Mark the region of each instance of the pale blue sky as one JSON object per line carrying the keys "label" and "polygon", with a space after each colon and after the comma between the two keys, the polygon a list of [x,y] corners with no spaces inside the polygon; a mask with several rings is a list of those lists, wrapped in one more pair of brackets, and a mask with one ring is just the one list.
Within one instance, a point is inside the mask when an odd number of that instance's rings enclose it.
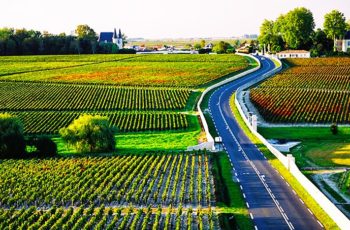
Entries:
{"label": "pale blue sky", "polygon": [[105,31],[111,31],[115,27],[120,28],[129,37],[160,38],[203,37],[226,37],[245,34],[258,33],[260,25],[263,19],[274,19],[296,7],[304,6],[313,12],[317,27],[322,27],[324,14],[334,9],[342,11],[349,20],[350,18],[350,0],[241,0],[217,0],[213,1],[205,0],[104,0],[100,1],[64,0],[53,1],[47,0],[1,0],[0,27],[31,28],[42,31],[46,30],[52,33],[64,32],[69,33],[79,24],[89,24],[96,32]]}

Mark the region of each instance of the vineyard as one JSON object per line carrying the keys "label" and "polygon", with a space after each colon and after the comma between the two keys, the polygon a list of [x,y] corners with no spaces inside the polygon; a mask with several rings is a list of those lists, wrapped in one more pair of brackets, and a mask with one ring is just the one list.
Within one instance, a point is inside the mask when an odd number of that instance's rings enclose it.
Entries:
{"label": "vineyard", "polygon": [[287,62],[292,67],[268,80],[250,91],[250,98],[252,102],[266,121],[274,123],[312,123],[325,124],[334,122],[342,124],[350,124],[350,66],[350,58],[319,58],[317,59],[288,59]]}
{"label": "vineyard", "polygon": [[204,152],[183,154],[159,153],[140,155],[130,154],[112,157],[92,157],[72,158],[17,160],[5,160],[1,162],[0,175],[0,181],[2,185],[0,189],[0,205],[7,208],[12,207],[20,208],[29,206],[50,207],[54,205],[65,206],[78,206],[99,205],[103,204],[107,206],[126,205],[132,204],[139,206],[151,205],[155,207],[159,205],[173,206],[186,205],[206,207],[212,205],[215,200],[213,182],[210,163],[210,156]]}
{"label": "vineyard", "polygon": [[108,117],[111,124],[115,126],[119,131],[124,132],[147,131],[180,130],[186,130],[189,126],[190,115],[178,113],[158,112],[160,113],[148,112],[137,113],[115,112],[100,112],[96,113],[86,112],[67,112],[35,111],[30,112],[10,112],[20,118],[24,125],[24,132],[27,134],[58,134],[59,129],[67,126],[74,120],[84,113],[92,114],[96,114]]}
{"label": "vineyard", "polygon": [[0,110],[6,111],[25,110],[56,110],[60,111],[65,110],[180,110],[184,108],[190,95],[190,91],[186,89],[152,88],[130,87],[121,87],[90,85],[55,84],[19,82],[15,83],[9,82],[0,82]]}
{"label": "vineyard", "polygon": [[143,230],[150,229],[154,230],[163,229],[197,229],[201,230],[206,229],[210,230],[219,229],[218,220],[218,216],[211,210],[206,211],[201,209],[195,210],[190,209],[184,210],[180,208],[176,210],[164,211],[160,208],[153,210],[149,207],[144,209],[138,209],[131,206],[126,208],[107,208],[102,205],[98,207],[92,206],[88,208],[79,207],[75,209],[71,207],[66,210],[62,208],[53,207],[46,211],[38,210],[33,206],[27,209],[16,210],[12,209],[6,210],[0,208],[0,229],[6,230],[15,229],[53,229],[72,230],[85,229],[83,230],[96,229],[98,230],[103,229],[111,230],[118,229],[139,229]]}
{"label": "vineyard", "polygon": [[[60,58],[51,58],[55,62],[46,67],[38,67],[39,63],[34,63],[30,61],[16,62],[12,61],[13,65],[9,65],[11,58],[7,58],[1,62],[6,62],[6,65],[0,69],[1,80],[34,81],[65,82],[76,83],[89,83],[110,84],[134,86],[160,86],[183,87],[195,87],[219,78],[230,73],[244,69],[248,66],[248,62],[244,57],[233,55],[223,55],[212,57],[208,55],[146,55],[122,56],[116,60],[111,59],[116,55],[112,55],[110,60],[105,60],[102,55],[101,61],[97,58],[87,57],[81,60],[87,61],[78,66],[74,63],[69,67],[69,62],[64,58],[61,64],[57,62]],[[74,62],[75,57],[69,59]],[[13,59],[18,60],[18,56]],[[29,69],[31,65],[34,69]],[[91,64],[91,60],[94,60]],[[66,66],[63,68],[59,67]]]}

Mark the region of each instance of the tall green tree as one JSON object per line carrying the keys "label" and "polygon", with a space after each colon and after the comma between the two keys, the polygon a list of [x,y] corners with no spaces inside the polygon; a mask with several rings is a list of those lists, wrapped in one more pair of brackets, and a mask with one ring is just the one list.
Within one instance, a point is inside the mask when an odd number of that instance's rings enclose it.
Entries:
{"label": "tall green tree", "polygon": [[271,46],[275,43],[276,37],[274,33],[274,21],[267,20],[265,19],[260,27],[260,34],[258,38],[259,43],[263,45],[266,45],[269,52],[271,51]]}
{"label": "tall green tree", "polygon": [[334,51],[336,51],[336,39],[339,38],[344,35],[345,32],[347,28],[346,21],[344,14],[340,12],[337,10],[332,10],[330,13],[326,14],[324,18],[325,18],[323,26],[324,26],[324,30],[328,38],[329,38],[333,39],[334,43]]}
{"label": "tall green tree", "polygon": [[311,50],[311,55],[315,57],[318,56],[326,55],[328,52],[332,50],[333,42],[332,40],[328,38],[324,31],[319,28],[313,33],[312,38],[312,46],[310,52]]}
{"label": "tall green tree", "polygon": [[75,30],[75,34],[76,34],[78,38],[96,38],[97,36],[95,31],[89,26],[85,24],[83,25],[78,25],[76,29]]}
{"label": "tall green tree", "polygon": [[230,53],[236,52],[235,51],[234,47],[230,44],[226,42],[222,41],[218,42],[220,43],[215,44],[212,51],[219,54]]}
{"label": "tall green tree", "polygon": [[5,114],[0,114],[0,158],[16,158],[23,157],[25,152],[25,142],[23,132],[23,126],[20,120],[16,117],[7,113],[3,113]]}
{"label": "tall green tree", "polygon": [[81,115],[78,119],[74,120],[67,128],[62,128],[59,132],[64,140],[69,144],[73,146],[78,152],[100,152],[105,151],[109,152],[115,150],[115,140],[114,136],[115,132],[115,128],[112,126],[110,124],[107,117],[96,115],[88,115],[84,114],[86,115]]}
{"label": "tall green tree", "polygon": [[306,44],[310,41],[315,25],[313,15],[311,11],[303,7],[302,7],[289,11],[283,18],[280,22],[281,28],[279,28],[281,32],[283,39],[285,42],[287,47],[293,49],[297,49],[304,48]]}

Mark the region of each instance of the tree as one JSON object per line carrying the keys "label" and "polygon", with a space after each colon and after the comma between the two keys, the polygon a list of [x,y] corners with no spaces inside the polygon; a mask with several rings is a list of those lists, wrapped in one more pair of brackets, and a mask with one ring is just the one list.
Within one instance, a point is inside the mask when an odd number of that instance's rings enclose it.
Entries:
{"label": "tree", "polygon": [[220,54],[227,53],[228,50],[233,50],[234,52],[234,48],[229,43],[222,41],[218,42],[220,43],[215,44],[213,48],[213,52]]}
{"label": "tree", "polygon": [[96,38],[97,36],[95,32],[92,28],[85,24],[86,25],[78,25],[75,31],[75,35],[76,34],[78,38]]}
{"label": "tree", "polygon": [[297,49],[304,48],[306,44],[310,41],[310,37],[313,32],[315,25],[313,15],[311,11],[303,7],[299,8],[295,8],[294,10],[290,11],[284,16],[282,16],[278,23],[281,27],[277,29],[280,30],[283,39],[288,47],[293,49]]}
{"label": "tree", "polygon": [[325,18],[323,26],[324,26],[324,30],[328,38],[333,39],[334,43],[333,49],[336,51],[336,38],[338,38],[344,35],[347,26],[345,20],[344,14],[336,10],[332,10],[331,12],[325,15]]}
{"label": "tree", "polygon": [[332,40],[330,40],[327,36],[324,31],[319,28],[313,33],[312,38],[312,46],[311,50],[310,50],[313,57],[325,55],[330,51],[332,51]]}
{"label": "tree", "polygon": [[197,43],[194,45],[194,49],[197,50],[201,49],[202,47],[203,46],[199,43]]}
{"label": "tree", "polygon": [[5,114],[0,114],[0,158],[16,158],[23,157],[25,153],[25,142],[23,132],[23,126],[20,120],[16,117],[7,113],[3,113]]}
{"label": "tree", "polygon": [[57,155],[57,147],[56,143],[46,136],[41,136],[39,137],[33,137],[28,139],[27,144],[28,146],[32,146],[32,149],[34,149],[33,153],[32,151],[31,153],[38,157],[52,157]]}
{"label": "tree", "polygon": [[72,122],[67,128],[62,128],[59,132],[64,140],[70,145],[72,145],[77,151],[82,152],[92,152],[113,151],[115,148],[115,141],[114,136],[115,132],[115,128],[109,124],[108,118],[98,115],[90,115],[84,114],[77,119]]}
{"label": "tree", "polygon": [[202,49],[203,48],[206,46],[206,42],[203,38],[200,43]]}
{"label": "tree", "polygon": [[274,33],[274,21],[270,21],[265,19],[260,27],[260,34],[258,38],[259,43],[267,46],[269,53],[271,50],[271,46],[275,43],[276,37]]}
{"label": "tree", "polygon": [[347,28],[345,29],[350,30],[350,19],[346,21],[348,22],[345,24],[347,24]]}

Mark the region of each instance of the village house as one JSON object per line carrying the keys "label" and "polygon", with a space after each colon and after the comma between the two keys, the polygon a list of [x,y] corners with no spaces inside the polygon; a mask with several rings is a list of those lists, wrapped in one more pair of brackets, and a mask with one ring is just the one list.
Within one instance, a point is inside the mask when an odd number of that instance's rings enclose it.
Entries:
{"label": "village house", "polygon": [[342,39],[340,39],[336,40],[336,45],[337,51],[347,52],[350,53],[350,31],[347,31]]}

